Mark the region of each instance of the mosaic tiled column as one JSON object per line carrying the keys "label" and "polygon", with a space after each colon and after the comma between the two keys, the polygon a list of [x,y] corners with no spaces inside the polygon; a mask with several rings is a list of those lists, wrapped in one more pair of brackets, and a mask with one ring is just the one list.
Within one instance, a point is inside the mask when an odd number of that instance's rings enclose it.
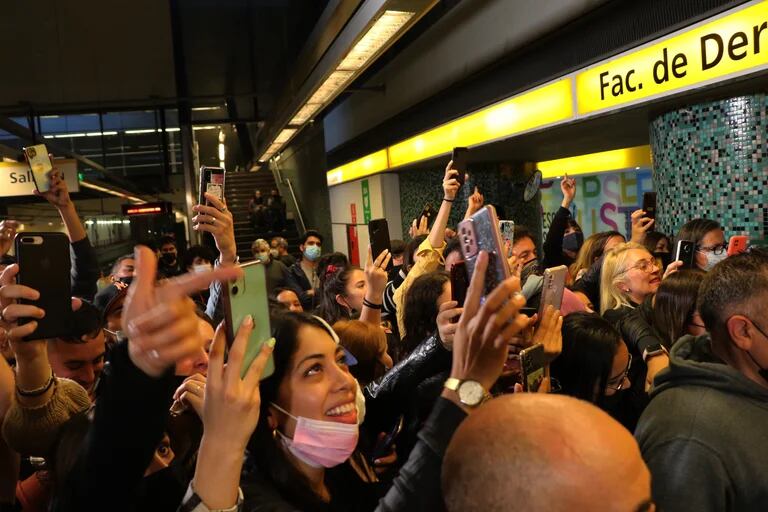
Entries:
{"label": "mosaic tiled column", "polygon": [[768,233],[768,96],[760,94],[694,105],[664,114],[653,120],[650,126],[650,136],[654,165],[654,186],[657,192],[657,206],[658,230],[674,235],[684,223],[693,218],[704,217],[716,220],[724,226],[727,235],[747,234],[754,239],[764,239]]}

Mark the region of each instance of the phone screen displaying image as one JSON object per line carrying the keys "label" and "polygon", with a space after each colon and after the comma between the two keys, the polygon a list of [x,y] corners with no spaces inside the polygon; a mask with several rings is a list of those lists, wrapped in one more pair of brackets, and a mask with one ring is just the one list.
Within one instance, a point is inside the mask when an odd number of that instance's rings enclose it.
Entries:
{"label": "phone screen displaying image", "polygon": [[45,144],[40,144],[23,148],[25,154],[29,165],[32,172],[32,176],[36,187],[39,192],[47,192],[50,188],[50,172],[54,169]]}

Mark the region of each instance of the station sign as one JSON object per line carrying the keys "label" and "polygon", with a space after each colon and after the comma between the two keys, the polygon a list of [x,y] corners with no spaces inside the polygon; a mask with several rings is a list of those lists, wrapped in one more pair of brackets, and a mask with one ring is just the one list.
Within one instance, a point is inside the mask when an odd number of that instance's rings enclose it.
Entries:
{"label": "station sign", "polygon": [[[0,162],[0,197],[33,196],[36,189],[31,170],[26,162]],[[79,192],[79,185],[76,160],[71,159],[63,160],[55,159],[53,161],[54,167],[63,173],[66,185],[70,193]]]}

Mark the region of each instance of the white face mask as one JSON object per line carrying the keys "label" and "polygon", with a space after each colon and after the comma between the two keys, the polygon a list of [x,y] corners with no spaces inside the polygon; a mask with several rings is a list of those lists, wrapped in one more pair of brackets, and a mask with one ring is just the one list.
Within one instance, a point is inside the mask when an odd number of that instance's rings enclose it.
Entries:
{"label": "white face mask", "polygon": [[194,273],[204,273],[209,272],[213,270],[213,265],[211,264],[200,264],[198,265],[193,265],[192,269]]}
{"label": "white face mask", "polygon": [[277,258],[279,255],[278,249],[273,249],[275,248],[271,249],[270,248],[270,253],[273,258]]}
{"label": "white face mask", "polygon": [[268,262],[270,258],[270,253],[268,252],[261,252],[257,253],[257,258],[264,263]]}
{"label": "white face mask", "polygon": [[727,258],[727,253],[724,251],[718,255],[711,251],[702,251],[706,258],[706,263],[703,270],[707,272],[711,271],[716,265]]}

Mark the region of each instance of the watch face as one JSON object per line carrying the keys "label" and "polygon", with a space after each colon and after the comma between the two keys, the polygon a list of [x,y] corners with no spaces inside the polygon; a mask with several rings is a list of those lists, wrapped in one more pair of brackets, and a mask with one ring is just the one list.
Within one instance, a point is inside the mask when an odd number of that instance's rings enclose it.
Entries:
{"label": "watch face", "polygon": [[462,403],[469,406],[476,406],[482,402],[485,394],[483,387],[478,382],[469,380],[462,383],[458,390],[459,397]]}

